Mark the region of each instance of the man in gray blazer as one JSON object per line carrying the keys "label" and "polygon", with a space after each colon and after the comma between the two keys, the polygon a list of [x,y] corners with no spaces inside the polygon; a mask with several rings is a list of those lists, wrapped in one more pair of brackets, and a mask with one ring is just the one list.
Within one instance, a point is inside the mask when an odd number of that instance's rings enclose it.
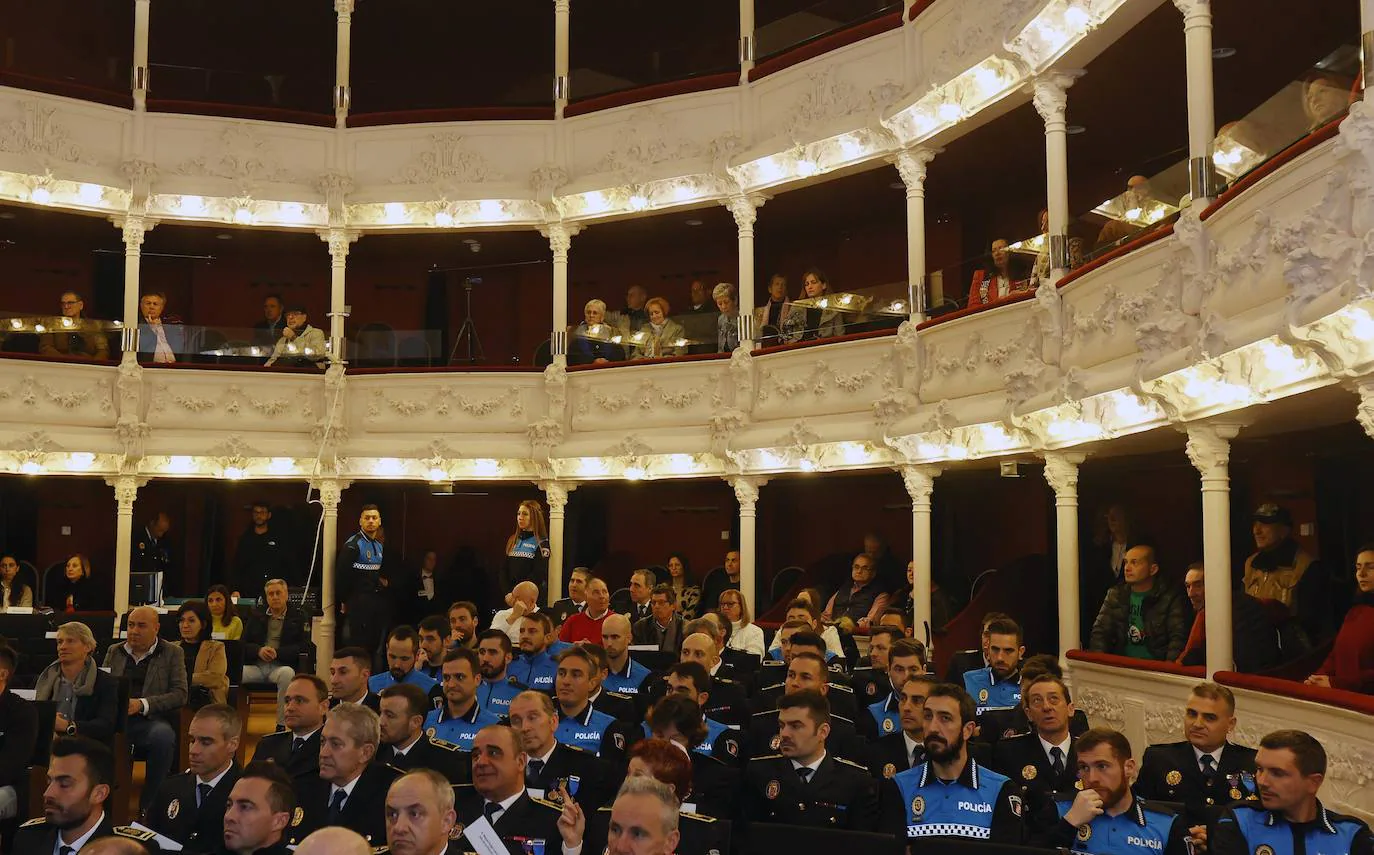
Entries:
{"label": "man in gray blazer", "polygon": [[683,635],[683,618],[677,612],[677,593],[670,584],[662,583],[653,588],[650,597],[650,615],[635,622],[632,628],[632,644],[637,645],[656,645],[660,651],[670,653],[676,657],[680,647]]}
{"label": "man in gray blazer", "polygon": [[188,687],[184,655],[181,649],[158,639],[160,615],[155,608],[141,605],[131,610],[127,617],[127,642],[107,649],[104,665],[114,677],[126,679],[129,685],[128,720],[126,732],[135,752],[146,757],[146,776],[140,797],[141,807],[145,808],[159,789],[176,756],[177,734],[173,724],[180,708],[188,702]]}

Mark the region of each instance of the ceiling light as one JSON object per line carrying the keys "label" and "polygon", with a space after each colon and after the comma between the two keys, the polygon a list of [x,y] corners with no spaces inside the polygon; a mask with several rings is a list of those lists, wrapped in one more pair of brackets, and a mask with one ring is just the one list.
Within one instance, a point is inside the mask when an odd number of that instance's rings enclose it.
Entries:
{"label": "ceiling light", "polygon": [[801,177],[809,177],[815,174],[818,170],[818,166],[814,161],[807,159],[801,159],[796,162],[795,169],[797,175]]}
{"label": "ceiling light", "polygon": [[195,465],[192,457],[184,455],[175,455],[170,457],[166,468],[168,472],[186,474],[194,471]]}
{"label": "ceiling light", "polygon": [[703,221],[699,219],[688,219],[684,221],[686,226],[693,227],[698,227],[703,225]]}
{"label": "ceiling light", "polygon": [[643,480],[646,474],[645,468],[638,466],[628,466],[623,471],[623,475],[627,480],[636,481]]}
{"label": "ceiling light", "polygon": [[649,199],[642,194],[637,194],[629,196],[628,203],[629,208],[634,211],[644,211],[649,207],[650,203]]}
{"label": "ceiling light", "polygon": [[182,213],[188,215],[200,215],[205,213],[205,201],[201,196],[193,195],[185,195],[180,198],[179,208]]}
{"label": "ceiling light", "polygon": [[43,470],[42,465],[35,461],[31,460],[26,460],[20,465],[19,470],[22,474],[29,475],[35,475],[40,474]]}
{"label": "ceiling light", "polygon": [[454,223],[453,215],[447,211],[440,210],[434,215],[434,222],[436,226],[444,228],[452,227]]}
{"label": "ceiling light", "polygon": [[246,473],[242,467],[230,465],[224,468],[223,473],[223,477],[230,480],[241,480],[245,477]]}
{"label": "ceiling light", "polygon": [[252,223],[253,219],[252,211],[246,206],[240,206],[234,210],[233,218],[235,223],[245,225]]}
{"label": "ceiling light", "polygon": [[802,458],[799,462],[799,469],[803,472],[814,472],[816,468],[815,462],[807,458]]}
{"label": "ceiling light", "polygon": [[103,198],[103,188],[99,185],[88,183],[82,183],[79,188],[78,195],[81,202],[85,204],[92,205],[100,204]]}
{"label": "ceiling light", "polygon": [[95,459],[95,454],[88,452],[75,452],[68,455],[67,468],[73,470],[88,470],[94,465]]}
{"label": "ceiling light", "polygon": [[944,122],[958,122],[962,117],[962,108],[957,104],[951,102],[947,102],[940,105],[937,109],[937,115],[940,120]]}
{"label": "ceiling light", "polygon": [[430,468],[428,471],[428,478],[430,482],[441,482],[448,479],[448,473],[440,467],[435,466]]}

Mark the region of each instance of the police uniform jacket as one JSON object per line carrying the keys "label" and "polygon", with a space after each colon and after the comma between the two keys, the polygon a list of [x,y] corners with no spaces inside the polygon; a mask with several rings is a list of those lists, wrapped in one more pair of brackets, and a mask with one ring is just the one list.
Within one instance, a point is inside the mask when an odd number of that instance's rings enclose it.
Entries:
{"label": "police uniform jacket", "polygon": [[527,686],[519,681],[514,677],[509,675],[499,680],[482,680],[477,687],[477,703],[484,710],[498,716],[508,716],[510,702],[521,692],[527,690]]}
{"label": "police uniform jacket", "polygon": [[294,735],[290,730],[264,735],[258,743],[251,761],[273,761],[293,778],[297,780],[319,776],[319,752],[322,730],[322,726],[308,737],[299,749],[293,750]]}
{"label": "police uniform jacket", "polygon": [[626,754],[635,737],[634,728],[589,705],[575,715],[567,715],[558,709],[559,723],[555,731],[555,739],[560,743],[577,747],[596,754],[618,769],[624,766]]}
{"label": "police uniform jacket", "polygon": [[[563,808],[559,805],[543,799],[536,800],[522,792],[514,803],[498,817],[493,827],[511,855],[520,855],[541,850],[547,855],[555,855],[561,851],[562,839],[556,824]],[[461,830],[483,816],[484,798],[470,785],[455,787],[455,805],[458,821],[455,831],[461,835]],[[473,846],[462,836],[448,847],[451,853],[473,851]]]}
{"label": "police uniform jacket", "polygon": [[1203,775],[1192,745],[1185,741],[1148,746],[1144,753],[1134,790],[1140,797],[1149,800],[1183,803],[1190,826],[1211,821],[1221,806],[1257,795],[1254,783],[1255,750],[1228,742],[1224,744],[1216,771],[1209,777]]}
{"label": "police uniform jacket", "polygon": [[860,713],[857,722],[861,736],[870,741],[879,737],[895,733],[901,729],[898,697],[893,693],[889,693],[884,697],[866,705],[865,709]]}
{"label": "police uniform jacket", "polygon": [[530,768],[526,766],[526,787],[549,794],[563,784],[571,795],[589,812],[607,803],[618,789],[619,782],[617,775],[608,762],[587,751],[574,746],[556,743],[549,757],[537,775],[530,774]]}
{"label": "police uniform jacket", "polygon": [[[19,805],[27,804],[29,774],[28,769],[38,737],[37,709],[34,703],[7,689],[0,696],[0,787],[11,786],[15,788]],[[45,734],[44,739],[51,739],[50,735]]]}
{"label": "police uniform jacket", "polygon": [[[368,691],[358,703],[380,714],[380,696],[374,692]],[[343,702],[340,698],[331,698],[329,704],[331,710]]]}
{"label": "police uniform jacket", "polygon": [[874,668],[870,665],[864,665],[854,669],[850,676],[850,686],[854,691],[856,702],[866,705],[882,699],[886,695],[891,693],[892,689],[890,678],[887,673]]}
{"label": "police uniform jacket", "polygon": [[553,694],[557,668],[556,660],[548,652],[544,651],[533,655],[523,653],[513,659],[507,671],[509,677],[532,689]]}
{"label": "police uniform jacket", "polygon": [[165,539],[154,538],[145,525],[144,531],[136,538],[131,558],[131,567],[134,572],[167,572],[170,568],[170,558]]}
{"label": "police uniform jacket", "polygon": [[1076,792],[1071,791],[1056,798],[1055,805],[1060,818],[1047,840],[1047,846],[1079,852],[1090,852],[1096,855],[1191,855],[1192,850],[1187,841],[1187,827],[1183,818],[1171,807],[1134,798],[1131,808],[1116,817],[1103,812],[1087,824],[1075,827],[1062,818],[1073,803]]}
{"label": "police uniform jacket", "polygon": [[1361,820],[1329,811],[1318,801],[1316,821],[1295,826],[1277,812],[1265,810],[1259,802],[1244,802],[1225,809],[1209,829],[1209,848],[1212,855],[1345,855],[1369,855],[1374,849],[1369,828]]}
{"label": "police uniform jacket", "polygon": [[[1023,705],[1012,708],[1000,710],[989,710],[979,717],[980,731],[974,738],[980,742],[995,743],[999,740],[1031,732],[1032,730]],[[1075,710],[1069,724],[1070,735],[1075,738],[1088,730],[1090,725],[1086,715],[1082,710]]]}
{"label": "police uniform jacket", "polygon": [[583,609],[585,605],[585,602],[581,604],[576,603],[570,598],[565,597],[554,602],[547,610],[556,627],[567,620],[567,618]]}
{"label": "police uniform jacket", "polygon": [[[396,769],[374,762],[364,768],[351,793],[344,803],[342,814],[335,824],[349,829],[359,834],[372,845],[379,846],[386,844],[385,799],[389,787],[399,775]],[[317,777],[297,782],[298,812],[302,818],[300,824],[293,823],[288,829],[288,843],[297,845],[311,832],[331,824],[329,820],[332,784]]]}
{"label": "police uniform jacket", "polygon": [[483,727],[500,723],[500,717],[482,709],[475,699],[468,712],[461,716],[452,716],[446,703],[431,712],[425,719],[424,726],[427,735],[453,743],[465,751],[470,751],[475,737]]}
{"label": "police uniform jacket", "polygon": [[877,828],[878,806],[875,783],[863,766],[827,753],[809,782],[803,783],[789,758],[777,754],[751,760],[745,768],[744,816],[750,821],[766,822],[857,831],[869,831]]}
{"label": "police uniform jacket", "polygon": [[[52,825],[43,817],[38,817],[22,824],[16,832],[11,852],[27,855],[47,855],[55,851],[58,829]],[[93,840],[114,834],[114,826],[110,811],[105,811],[94,832],[87,840]]]}
{"label": "police uniform jacket", "polygon": [[[681,839],[675,851],[676,855],[729,855],[731,839],[731,823],[727,820],[721,820],[684,810],[679,813],[678,829]],[[611,809],[609,805],[594,811],[589,811],[586,816],[586,829],[583,848],[583,853],[602,853],[606,851]]]}
{"label": "police uniform jacket", "polygon": [[686,802],[694,804],[696,813],[720,819],[730,819],[738,813],[743,776],[741,767],[729,764],[718,758],[697,752],[689,752],[692,767],[693,787]]}
{"label": "police uniform jacket", "polygon": [[1014,784],[1006,777],[986,768],[970,757],[957,780],[946,783],[938,779],[928,761],[884,781],[882,814],[884,829],[898,837],[908,839],[959,837],[1016,845],[1023,843],[1025,838],[1022,821],[1024,807]]}
{"label": "police uniform jacket", "polygon": [[1017,785],[1027,811],[1027,819],[1033,823],[1038,821],[1049,822],[1049,827],[1032,828],[1032,834],[1053,829],[1053,812],[1048,809],[1055,793],[1065,793],[1072,797],[1077,791],[1076,753],[1073,748],[1071,735],[1069,748],[1063,760],[1063,770],[1056,776],[1053,766],[1038,734],[1034,732],[1000,740],[993,746],[991,767]]}
{"label": "police uniform jacket", "polygon": [[[827,750],[837,756],[859,764],[867,759],[865,744],[857,732],[854,722],[842,716],[831,713],[830,721],[831,731],[827,741]],[[778,749],[778,713],[776,709],[757,712],[751,719],[747,741],[748,749],[755,758],[776,753]]]}
{"label": "police uniform jacket", "polygon": [[1017,708],[1021,703],[1020,678],[1019,671],[1002,680],[998,680],[991,667],[966,672],[963,676],[962,684],[975,702],[977,715],[981,716],[992,710]]}
{"label": "police uniform jacket", "polygon": [[[827,699],[830,703],[832,712],[857,724],[860,714],[852,688],[845,683],[828,680]],[[778,683],[762,688],[754,700],[752,709],[755,712],[776,710],[778,701],[785,692],[785,683]]]}
{"label": "police uniform jacket", "polygon": [[647,667],[627,656],[626,668],[621,671],[612,670],[602,682],[603,690],[610,691],[632,697],[636,697],[646,690],[645,681],[650,677],[652,672]]}
{"label": "police uniform jacket", "polygon": [[597,694],[592,702],[594,708],[609,715],[616,720],[633,724],[639,721],[641,717],[637,710],[634,699],[626,695],[603,688]]}
{"label": "police uniform jacket", "polygon": [[869,750],[867,763],[871,774],[876,778],[891,778],[896,774],[918,765],[925,761],[925,751],[922,743],[918,740],[912,753],[908,752],[905,734],[899,728],[897,732],[885,735],[869,743]]}
{"label": "police uniform jacket", "polygon": [[471,760],[469,752],[461,749],[457,744],[422,734],[404,755],[397,754],[394,745],[384,745],[379,748],[377,762],[388,765],[402,773],[421,768],[433,769],[443,775],[452,783],[471,783]]}
{"label": "police uniform jacket", "polygon": [[[289,855],[293,852],[284,839],[275,844],[255,850],[251,855]],[[238,853],[225,848],[222,843],[219,848],[215,850],[215,855],[238,855]]]}
{"label": "police uniform jacket", "polygon": [[990,667],[984,658],[981,649],[970,649],[955,653],[951,657],[946,671],[945,680],[958,685],[964,685],[963,677],[966,672]]}
{"label": "police uniform jacket", "polygon": [[187,772],[168,777],[160,787],[147,811],[145,822],[149,828],[182,844],[186,852],[211,852],[223,844],[223,821],[230,792],[242,773],[236,763],[232,764],[203,801],[197,806],[198,777],[193,773]]}

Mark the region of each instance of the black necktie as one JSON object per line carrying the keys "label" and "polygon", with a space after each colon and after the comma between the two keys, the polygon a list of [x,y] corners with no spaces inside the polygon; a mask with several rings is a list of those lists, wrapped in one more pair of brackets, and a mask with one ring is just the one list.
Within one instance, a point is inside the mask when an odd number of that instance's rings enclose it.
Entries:
{"label": "black necktie", "polygon": [[337,825],[342,816],[344,804],[347,798],[347,791],[340,789],[333,794],[329,810],[329,825]]}
{"label": "black necktie", "polygon": [[59,855],[74,855],[75,851],[74,847],[66,846],[61,846],[59,849]]}
{"label": "black necktie", "polygon": [[528,762],[527,777],[532,780],[540,780],[545,764],[543,760],[533,759]]}
{"label": "black necktie", "polygon": [[199,783],[197,786],[197,807],[202,806],[208,798],[213,788],[209,783]]}
{"label": "black necktie", "polygon": [[304,745],[307,740],[301,737],[296,737],[292,739],[291,753],[293,754],[299,751]]}
{"label": "black necktie", "polygon": [[1215,770],[1215,760],[1213,756],[1209,754],[1203,754],[1199,761],[1201,770],[1204,776],[1210,778]]}
{"label": "black necktie", "polygon": [[814,770],[809,767],[803,766],[797,769],[798,775],[803,785],[808,785]]}
{"label": "black necktie", "polygon": [[923,751],[921,744],[913,747],[910,760],[910,767],[913,768],[920,764]]}
{"label": "black necktie", "polygon": [[496,822],[496,815],[504,810],[499,803],[491,802],[486,802],[483,808],[483,813],[489,824],[494,826]]}
{"label": "black necktie", "polygon": [[1060,747],[1055,746],[1050,749],[1051,766],[1056,777],[1060,776],[1064,771],[1064,752]]}

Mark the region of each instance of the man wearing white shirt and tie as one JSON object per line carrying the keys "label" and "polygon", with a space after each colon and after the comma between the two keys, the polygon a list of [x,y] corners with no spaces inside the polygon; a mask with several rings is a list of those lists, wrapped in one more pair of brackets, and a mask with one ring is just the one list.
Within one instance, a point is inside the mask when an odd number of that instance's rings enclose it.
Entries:
{"label": "man wearing white shirt and tie", "polygon": [[87,737],[60,737],[53,742],[47,776],[48,784],[44,796],[44,815],[23,824],[16,833],[11,851],[28,855],[76,855],[91,839],[113,834],[113,822],[103,807],[110,794],[114,776],[114,758],[106,746]]}
{"label": "man wearing white shirt and tie", "polygon": [[319,774],[317,778],[300,780],[298,790],[302,821],[291,829],[291,843],[299,843],[310,831],[327,826],[343,826],[356,832],[373,845],[380,845],[385,838],[384,805],[387,790],[398,774],[393,768],[374,762],[380,739],[379,716],[367,707],[345,702],[331,710],[323,728],[319,756]]}
{"label": "man wearing white shirt and tie", "polygon": [[562,805],[543,799],[532,799],[525,791],[525,770],[529,759],[519,733],[508,725],[485,726],[475,737],[472,752],[473,785],[456,787],[456,813],[465,834],[453,845],[457,851],[471,851],[475,848],[468,838],[490,828],[509,852],[516,855],[532,851],[554,852],[555,842],[561,843],[561,855],[580,855],[585,822],[581,809],[572,798],[566,798]]}
{"label": "man wearing white shirt and tie", "polygon": [[240,740],[242,728],[240,717],[235,709],[226,705],[208,705],[199,709],[188,727],[188,771],[168,778],[154,797],[144,820],[151,829],[191,849],[214,849],[222,842],[224,817],[229,795],[241,773],[234,759]]}

